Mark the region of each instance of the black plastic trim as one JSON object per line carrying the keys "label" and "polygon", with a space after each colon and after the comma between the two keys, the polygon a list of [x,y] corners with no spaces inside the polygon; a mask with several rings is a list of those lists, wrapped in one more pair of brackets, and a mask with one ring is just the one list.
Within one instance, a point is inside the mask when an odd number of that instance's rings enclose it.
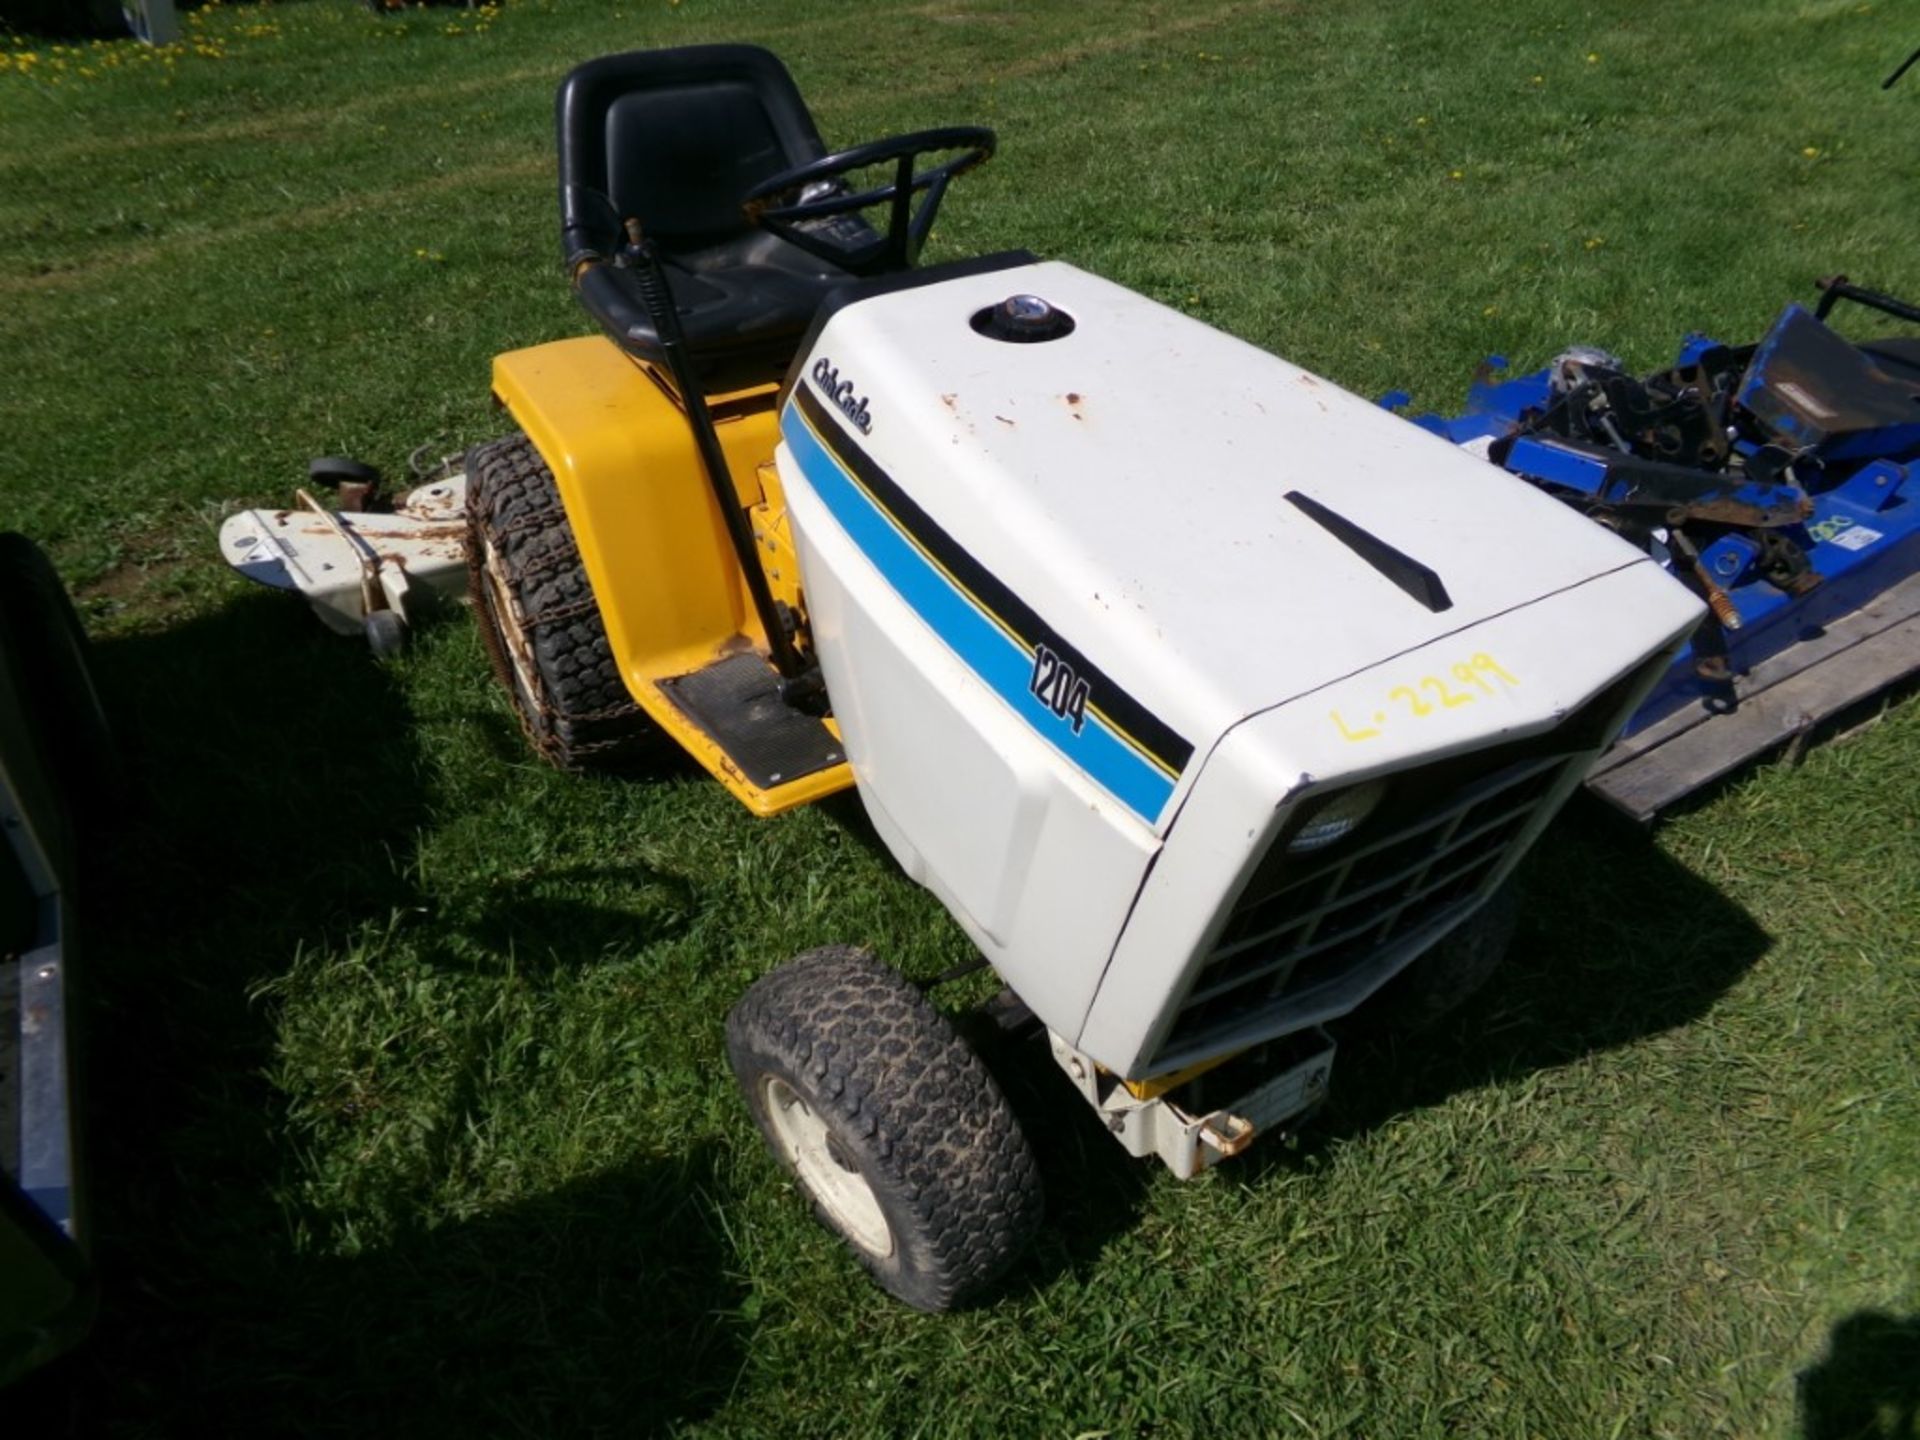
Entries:
{"label": "black plastic trim", "polygon": [[1411,598],[1435,614],[1451,608],[1453,603],[1438,573],[1387,543],[1357,524],[1313,499],[1296,491],[1288,491],[1284,497]]}

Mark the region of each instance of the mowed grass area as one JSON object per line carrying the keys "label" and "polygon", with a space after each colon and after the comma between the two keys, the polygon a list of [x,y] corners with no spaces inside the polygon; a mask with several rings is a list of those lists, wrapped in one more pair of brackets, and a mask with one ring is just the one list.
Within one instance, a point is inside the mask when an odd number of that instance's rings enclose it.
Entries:
{"label": "mowed grass area", "polygon": [[851,804],[757,822],[688,768],[636,783],[563,778],[530,759],[465,615],[451,615],[386,667],[218,563],[213,527],[228,508],[285,500],[313,454],[354,453],[396,471],[423,442],[448,451],[501,432],[486,393],[491,354],[586,330],[556,266],[551,93],[570,65],[616,49],[742,38],[780,51],[836,144],[949,122],[998,126],[1002,154],[948,197],[937,257],[1024,245],[1117,278],[1367,394],[1405,385],[1424,406],[1453,404],[1487,352],[1535,365],[1569,341],[1597,342],[1651,368],[1692,328],[1744,341],[1823,272],[1914,295],[1920,77],[1877,88],[1917,36],[1893,0],[1722,5],[1436,0],[1316,3],[528,3],[377,18],[345,0],[206,10],[176,54],[16,42],[0,74],[0,523],[45,541],[79,593],[138,776],[121,835],[90,877],[88,1113],[104,1305],[89,1348],[4,1399],[9,1429],[87,1434],[1346,1435],[1920,1435],[1920,705],[1900,703],[1871,731],[1725,788],[1644,838],[1582,810],[1559,821],[1526,874],[1528,914],[1509,970],[1438,1036],[1345,1054],[1332,1106],[1306,1135],[1185,1185],[1124,1157],[1035,1050],[992,1052],[1043,1158],[1051,1223],[996,1305],[948,1319],[908,1314],[868,1285],[782,1182],[751,1129],[722,1060],[723,1013],[754,978],[804,946],[861,941],[922,977],[967,957],[965,938],[880,852]]}

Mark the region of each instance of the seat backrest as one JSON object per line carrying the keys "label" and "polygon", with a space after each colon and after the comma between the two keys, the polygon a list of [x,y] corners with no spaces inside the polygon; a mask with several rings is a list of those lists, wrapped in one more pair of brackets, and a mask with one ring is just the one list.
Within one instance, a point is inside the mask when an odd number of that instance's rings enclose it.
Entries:
{"label": "seat backrest", "polygon": [[621,221],[631,216],[668,249],[690,248],[723,240],[748,229],[739,201],[754,185],[778,172],[825,154],[823,143],[790,75],[775,55],[757,46],[712,45],[612,55],[581,64],[562,81],[556,104],[563,253],[570,265],[586,254],[608,256],[621,244]]}

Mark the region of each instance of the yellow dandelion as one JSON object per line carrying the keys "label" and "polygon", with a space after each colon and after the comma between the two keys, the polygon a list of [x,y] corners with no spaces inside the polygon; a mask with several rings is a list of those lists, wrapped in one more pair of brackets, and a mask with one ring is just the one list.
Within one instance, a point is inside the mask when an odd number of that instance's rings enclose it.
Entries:
{"label": "yellow dandelion", "polygon": [[1803,148],[1802,155],[1809,159],[1817,158],[1821,152],[1818,147],[1810,145]]}
{"label": "yellow dandelion", "polygon": [[1459,169],[1455,169],[1449,172],[1449,179],[1453,181],[1460,181],[1464,179],[1464,172]]}
{"label": "yellow dandelion", "polygon": [[1604,237],[1596,235],[1588,238],[1583,242],[1585,250],[1592,251],[1602,247],[1605,243]]}

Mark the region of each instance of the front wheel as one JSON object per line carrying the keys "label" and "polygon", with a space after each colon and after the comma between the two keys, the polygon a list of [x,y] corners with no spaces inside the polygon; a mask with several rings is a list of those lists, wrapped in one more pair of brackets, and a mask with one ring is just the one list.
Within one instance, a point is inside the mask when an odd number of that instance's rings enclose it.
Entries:
{"label": "front wheel", "polygon": [[728,1058],[762,1136],[814,1206],[817,1216],[843,1239],[880,1286],[915,1309],[939,1312],[977,1300],[1010,1266],[1038,1228],[1044,1201],[1036,1162],[1001,1091],[978,1059],[915,985],[865,951],[832,946],[798,956],[756,983],[732,1010],[727,1021]]}
{"label": "front wheel", "polygon": [[1456,927],[1373,996],[1357,1013],[1364,1029],[1416,1034],[1432,1029],[1486,984],[1505,958],[1517,929],[1519,906],[1512,882],[1502,885],[1472,916]]}

